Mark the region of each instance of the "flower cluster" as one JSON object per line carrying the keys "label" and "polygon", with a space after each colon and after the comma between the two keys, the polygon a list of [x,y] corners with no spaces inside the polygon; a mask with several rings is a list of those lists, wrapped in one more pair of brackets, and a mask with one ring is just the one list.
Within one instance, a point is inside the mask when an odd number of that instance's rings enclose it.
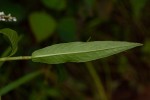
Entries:
{"label": "flower cluster", "polygon": [[0,12],[0,21],[7,21],[12,22],[12,21],[16,22],[17,21],[16,17],[12,17],[11,14],[5,15],[5,13],[4,12]]}

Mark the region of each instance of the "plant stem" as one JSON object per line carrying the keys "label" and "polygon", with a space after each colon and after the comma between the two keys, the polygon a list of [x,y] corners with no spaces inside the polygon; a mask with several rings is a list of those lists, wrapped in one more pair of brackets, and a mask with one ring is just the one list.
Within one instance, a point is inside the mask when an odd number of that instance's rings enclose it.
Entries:
{"label": "plant stem", "polygon": [[0,62],[6,61],[17,60],[28,60],[32,58],[31,56],[18,56],[16,57],[6,57],[0,58]]}
{"label": "plant stem", "polygon": [[[9,47],[4,51],[6,52],[2,53],[1,57],[4,57],[8,56],[11,50],[11,48]],[[0,62],[0,69],[1,67],[4,63],[5,62]]]}
{"label": "plant stem", "polygon": [[100,100],[108,100],[107,97],[106,93],[102,84],[101,80],[96,71],[94,68],[94,67],[91,62],[86,62],[86,64],[87,68],[93,79],[97,88],[98,93],[100,97]]}

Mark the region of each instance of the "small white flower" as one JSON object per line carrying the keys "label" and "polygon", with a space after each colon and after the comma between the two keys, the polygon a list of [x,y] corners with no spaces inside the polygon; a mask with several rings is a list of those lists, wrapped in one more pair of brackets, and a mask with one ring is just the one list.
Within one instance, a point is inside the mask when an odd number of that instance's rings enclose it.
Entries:
{"label": "small white flower", "polygon": [[6,21],[6,19],[1,19],[2,21]]}
{"label": "small white flower", "polygon": [[11,14],[5,15],[5,13],[4,12],[0,12],[0,21],[7,21],[12,22],[12,21],[16,22],[17,21],[16,17],[12,17]]}
{"label": "small white flower", "polygon": [[0,16],[3,15],[5,15],[4,12],[0,12]]}
{"label": "small white flower", "polygon": [[11,17],[11,14],[9,12],[8,16]]}
{"label": "small white flower", "polygon": [[15,21],[16,23],[17,20],[14,16],[13,21]]}

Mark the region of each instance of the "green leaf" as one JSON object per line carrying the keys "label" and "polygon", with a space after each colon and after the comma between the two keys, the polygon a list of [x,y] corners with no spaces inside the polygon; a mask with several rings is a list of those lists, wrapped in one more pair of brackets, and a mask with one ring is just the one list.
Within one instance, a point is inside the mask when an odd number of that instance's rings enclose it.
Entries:
{"label": "green leaf", "polygon": [[6,29],[1,29],[0,32],[1,33],[8,38],[11,44],[12,51],[11,52],[9,56],[11,56],[15,54],[17,52],[18,46],[19,37],[16,31],[12,30],[8,28],[4,28]]}
{"label": "green leaf", "polygon": [[11,91],[12,90],[13,90],[23,84],[24,84],[29,81],[41,74],[42,71],[35,71],[37,72],[33,72],[24,76],[25,77],[22,77],[19,79],[11,83],[6,86],[4,86],[4,87],[0,89],[0,94],[1,96]]}
{"label": "green leaf", "polygon": [[[11,51],[11,48],[9,47],[2,53],[1,57],[5,57],[9,55]],[[0,69],[1,67],[4,63],[5,62],[0,62]]]}
{"label": "green leaf", "polygon": [[147,1],[148,0],[130,0],[132,6],[133,14],[133,15],[135,19],[138,19],[142,16],[140,16],[143,9]]}
{"label": "green leaf", "polygon": [[54,19],[48,14],[43,12],[36,12],[32,13],[29,17],[29,20],[31,28],[37,41],[40,42],[41,42],[51,36],[54,31],[56,27],[56,23]]}
{"label": "green leaf", "polygon": [[92,42],[79,42],[63,43],[50,46],[44,48],[36,51],[32,53],[32,60],[35,62],[39,62],[51,64],[56,64],[68,62],[84,62],[94,60],[101,58],[107,57],[121,52],[141,45],[142,44],[136,43],[125,42],[113,41],[94,41]]}
{"label": "green leaf", "polygon": [[70,17],[71,18],[65,18],[61,19],[61,20],[58,26],[58,31],[62,40],[66,42],[69,42],[77,40],[76,39],[76,31],[77,33],[76,20],[75,19]]}
{"label": "green leaf", "polygon": [[59,10],[63,10],[66,6],[66,0],[41,0],[43,4],[47,7],[51,9]]}

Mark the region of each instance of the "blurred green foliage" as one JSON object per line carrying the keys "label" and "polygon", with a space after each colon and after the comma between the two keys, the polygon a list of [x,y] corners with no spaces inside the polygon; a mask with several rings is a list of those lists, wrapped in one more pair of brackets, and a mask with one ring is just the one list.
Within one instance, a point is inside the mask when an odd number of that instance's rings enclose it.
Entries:
{"label": "blurred green foliage", "polygon": [[[150,0],[31,0],[2,0],[0,3],[0,12],[3,11],[7,14],[11,13],[13,17],[14,15],[18,20],[16,23],[12,22],[0,22],[0,28],[10,28],[14,30],[19,33],[22,37],[19,44],[19,52],[15,55],[30,55],[34,50],[57,43],[63,42],[78,41],[87,41],[91,37],[90,41],[97,40],[114,40],[138,42],[145,44],[143,47],[138,49],[134,50],[118,55],[104,59],[100,60],[93,61],[93,66],[102,82],[106,92],[108,98],[112,100],[124,100],[122,99],[131,100],[149,100],[150,98],[149,89],[150,91],[150,64],[149,60],[150,48],[149,36],[150,27],[149,29],[150,19],[149,21],[150,15],[149,13],[150,9]],[[42,70],[43,74],[14,89],[8,93],[2,96],[2,100],[49,100],[99,100],[99,95],[97,92],[97,88],[94,83],[92,78],[86,67],[86,64],[81,63],[77,64],[72,63],[68,63],[60,65],[50,65],[33,63],[29,61],[21,61],[17,62],[6,62],[1,66],[0,71],[0,89],[20,79],[26,77],[23,75],[30,75],[29,72],[33,73],[37,71]],[[4,52],[6,41],[3,41],[2,37],[0,37],[0,51],[1,57],[8,55],[8,52]]]}
{"label": "blurred green foliage", "polygon": [[44,41],[46,39],[51,36],[51,35],[54,31],[56,26],[56,23],[54,19],[49,15],[43,12],[36,12],[32,13],[29,17],[30,27],[31,25],[32,30],[37,41],[40,42]]}
{"label": "blurred green foliage", "polygon": [[51,9],[58,10],[64,10],[66,7],[66,0],[60,0],[62,1],[58,0],[41,0],[43,4],[47,7]]}
{"label": "blurred green foliage", "polygon": [[59,23],[58,26],[59,24],[58,29],[58,31],[59,35],[63,41],[68,42],[77,40],[76,31],[77,33],[77,24],[76,26],[77,22],[76,24],[76,19],[69,17],[68,18],[66,17],[67,18],[62,18]]}

